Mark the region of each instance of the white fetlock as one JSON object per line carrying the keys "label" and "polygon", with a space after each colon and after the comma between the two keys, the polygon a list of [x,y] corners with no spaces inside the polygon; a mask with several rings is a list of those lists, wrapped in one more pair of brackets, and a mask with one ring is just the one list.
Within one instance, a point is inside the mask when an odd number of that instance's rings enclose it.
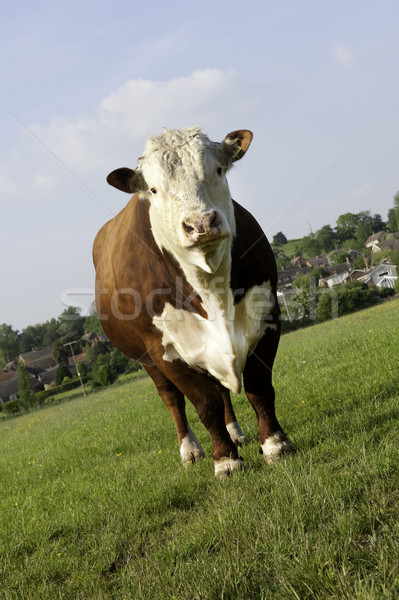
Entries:
{"label": "white fetlock", "polygon": [[180,446],[180,452],[182,464],[185,465],[191,464],[197,462],[202,459],[205,455],[200,443],[193,432],[189,426],[188,428],[188,433],[183,439]]}
{"label": "white fetlock", "polygon": [[282,431],[278,431],[266,439],[264,443],[260,445],[262,450],[264,460],[267,464],[271,464],[277,461],[285,454],[292,453],[294,450],[294,446],[286,435]]}
{"label": "white fetlock", "polygon": [[214,462],[215,466],[215,477],[219,479],[224,479],[228,476],[233,474],[235,472],[244,469],[244,463],[242,459],[223,458]]}
{"label": "white fetlock", "polygon": [[242,446],[247,444],[248,443],[248,439],[247,438],[242,431],[240,426],[238,422],[237,421],[233,421],[226,426],[231,439],[235,444],[237,446]]}

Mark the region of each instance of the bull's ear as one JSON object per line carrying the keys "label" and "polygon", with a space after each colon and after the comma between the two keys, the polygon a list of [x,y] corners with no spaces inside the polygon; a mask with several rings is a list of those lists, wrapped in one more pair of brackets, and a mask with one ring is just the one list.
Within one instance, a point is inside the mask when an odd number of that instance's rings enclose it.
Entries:
{"label": "bull's ear", "polygon": [[134,193],[146,190],[145,181],[140,171],[127,168],[123,167],[115,170],[110,173],[107,177],[107,182],[114,187],[124,192],[129,193]]}
{"label": "bull's ear", "polygon": [[227,135],[222,143],[223,149],[229,153],[232,161],[236,161],[241,159],[244,155],[249,147],[252,140],[253,136],[252,132],[248,130],[237,130],[232,132]]}

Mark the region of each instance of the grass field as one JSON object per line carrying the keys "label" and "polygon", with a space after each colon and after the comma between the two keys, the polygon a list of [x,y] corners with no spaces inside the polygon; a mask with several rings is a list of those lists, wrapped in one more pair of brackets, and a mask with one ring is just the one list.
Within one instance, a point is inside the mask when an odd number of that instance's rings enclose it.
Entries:
{"label": "grass field", "polygon": [[296,249],[298,245],[298,243],[302,240],[298,239],[291,239],[293,240],[288,240],[288,242],[282,246],[282,249],[284,253],[288,258],[292,258],[297,255],[297,251]]}
{"label": "grass field", "polygon": [[326,599],[376,600],[399,598],[399,300],[283,336],[274,374],[279,419],[298,449],[296,455],[267,468],[258,452],[256,418],[243,395],[234,397],[238,418],[251,443],[241,450],[247,470],[223,482],[214,480],[209,436],[190,407],[190,421],[207,455],[202,462],[184,469],[181,465],[172,421],[149,380],[142,378],[0,423],[0,480],[1,484],[0,559],[0,600],[95,599],[201,600]]}

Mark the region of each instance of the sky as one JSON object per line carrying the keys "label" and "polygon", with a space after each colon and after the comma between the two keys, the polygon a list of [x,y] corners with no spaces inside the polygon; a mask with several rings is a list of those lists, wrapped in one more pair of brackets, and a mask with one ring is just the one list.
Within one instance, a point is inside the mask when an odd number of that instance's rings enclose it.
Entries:
{"label": "sky", "polygon": [[339,214],[364,210],[380,213],[385,220],[399,186],[399,46],[398,42],[399,6],[397,0],[204,0],[197,2],[174,0],[137,2],[133,0],[16,0],[3,6],[0,24],[0,231],[1,272],[0,321],[19,330],[58,316],[68,306],[79,306],[86,315],[92,301],[95,275],[90,251],[98,229],[124,207],[129,197],[106,184],[107,173],[121,166],[135,167],[149,135],[159,135],[164,127],[171,129],[198,125],[213,141],[222,141],[229,132],[240,128],[253,130],[254,139],[244,159],[236,164],[229,177],[231,196],[252,212],[270,239],[280,230],[289,238],[299,238],[327,224],[334,225]]}

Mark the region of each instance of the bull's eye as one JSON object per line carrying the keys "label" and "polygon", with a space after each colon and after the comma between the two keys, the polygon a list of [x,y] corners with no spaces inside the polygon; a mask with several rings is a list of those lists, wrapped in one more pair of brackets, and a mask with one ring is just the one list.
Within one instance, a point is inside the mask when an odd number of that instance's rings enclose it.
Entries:
{"label": "bull's eye", "polygon": [[222,167],[218,167],[217,169],[217,173],[220,177],[222,175],[223,171]]}
{"label": "bull's eye", "polygon": [[150,188],[152,189],[149,191],[153,192],[151,193],[155,195],[157,192],[156,188],[152,187],[154,188]]}

